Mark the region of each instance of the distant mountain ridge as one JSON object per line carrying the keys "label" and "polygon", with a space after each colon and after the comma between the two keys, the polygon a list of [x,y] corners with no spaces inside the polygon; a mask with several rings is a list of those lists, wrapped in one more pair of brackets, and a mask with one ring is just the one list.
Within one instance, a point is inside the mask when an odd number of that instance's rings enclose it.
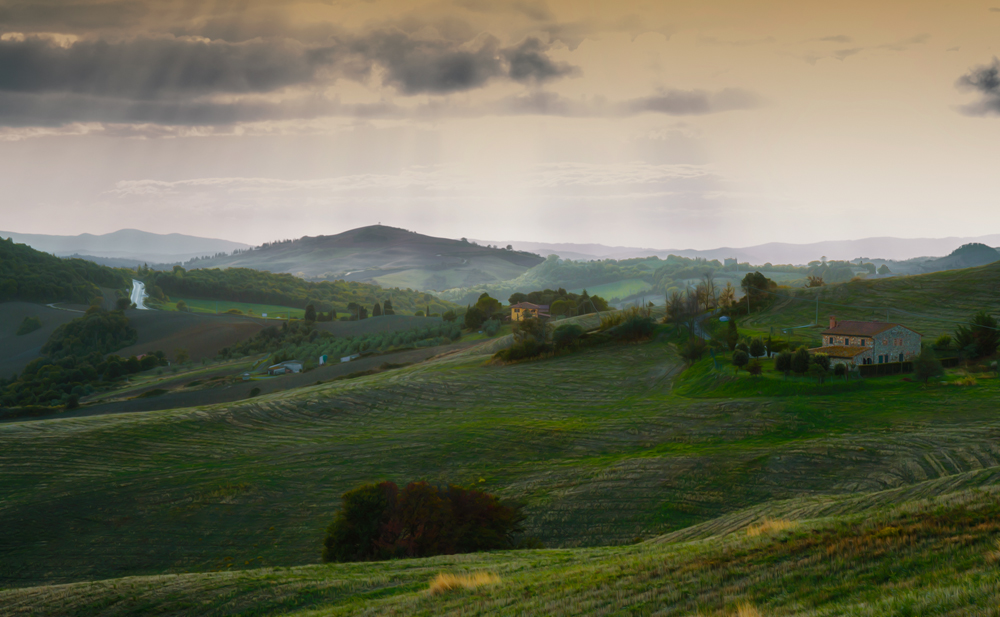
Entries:
{"label": "distant mountain ridge", "polygon": [[536,254],[483,246],[468,241],[434,237],[383,225],[375,225],[346,231],[338,235],[306,237],[267,244],[236,254],[197,260],[184,264],[188,269],[240,267],[290,274],[312,280],[342,280],[377,283],[382,286],[428,290],[440,290],[502,281],[515,278],[544,260]]}
{"label": "distant mountain ridge", "polygon": [[132,229],[123,229],[111,233],[96,235],[87,233],[74,236],[67,236],[36,234],[25,234],[0,230],[0,238],[12,238],[15,243],[25,244],[37,250],[59,256],[79,256],[85,259],[93,257],[153,263],[164,263],[181,262],[196,257],[250,248],[250,245],[233,241],[178,234],[159,234]]}
{"label": "distant mountain ridge", "polygon": [[992,247],[1000,246],[1000,234],[977,237],[960,237],[907,239],[887,237],[878,237],[841,241],[829,241],[801,244],[775,242],[740,248],[728,247],[701,250],[695,249],[660,249],[613,246],[598,244],[552,243],[517,241],[478,241],[485,244],[512,245],[515,249],[531,251],[544,256],[556,254],[565,259],[581,260],[602,259],[622,259],[655,256],[663,258],[671,254],[680,256],[713,259],[737,258],[741,262],[748,262],[755,265],[767,263],[780,264],[804,264],[825,257],[830,260],[851,260],[861,257],[884,260],[906,260],[921,257],[948,255],[961,246],[971,243],[981,243]]}

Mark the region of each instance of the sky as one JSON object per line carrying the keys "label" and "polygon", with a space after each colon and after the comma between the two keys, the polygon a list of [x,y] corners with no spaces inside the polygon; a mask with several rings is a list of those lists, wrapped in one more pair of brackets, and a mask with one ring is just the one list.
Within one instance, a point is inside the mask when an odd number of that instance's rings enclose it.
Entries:
{"label": "sky", "polygon": [[545,0],[0,0],[0,230],[47,234],[105,233],[124,228],[222,238],[249,243],[328,234],[378,222],[435,236],[673,248],[704,248],[886,236],[905,237],[979,236],[1000,231],[1000,0],[822,2],[765,0],[712,2]]}

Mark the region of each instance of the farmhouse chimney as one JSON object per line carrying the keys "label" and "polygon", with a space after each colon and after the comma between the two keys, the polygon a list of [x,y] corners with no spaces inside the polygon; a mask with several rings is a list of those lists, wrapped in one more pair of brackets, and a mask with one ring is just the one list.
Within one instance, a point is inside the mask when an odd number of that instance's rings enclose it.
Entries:
{"label": "farmhouse chimney", "polygon": [[834,329],[836,327],[837,323],[836,316],[831,314],[830,319],[830,323],[829,327],[830,329]]}

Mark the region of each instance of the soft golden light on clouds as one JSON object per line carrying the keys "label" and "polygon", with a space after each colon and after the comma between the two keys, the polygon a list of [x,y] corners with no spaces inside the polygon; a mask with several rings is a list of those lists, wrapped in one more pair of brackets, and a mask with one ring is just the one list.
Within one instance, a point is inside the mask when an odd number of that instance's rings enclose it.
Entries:
{"label": "soft golden light on clouds", "polygon": [[1000,13],[991,2],[708,2],[289,1],[0,0],[0,173],[5,185],[2,229],[32,233],[101,233],[125,227],[254,241],[336,232],[377,221],[436,235],[687,248],[892,235],[903,237],[986,234],[999,224],[995,162],[1000,159],[1000,82],[996,84]]}

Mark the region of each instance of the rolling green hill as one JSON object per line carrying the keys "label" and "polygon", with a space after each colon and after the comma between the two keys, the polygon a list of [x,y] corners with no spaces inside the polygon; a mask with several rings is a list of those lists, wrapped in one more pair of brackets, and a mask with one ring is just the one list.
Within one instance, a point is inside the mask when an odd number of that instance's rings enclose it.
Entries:
{"label": "rolling green hill", "polygon": [[[1000,596],[996,583],[1000,549],[1000,496],[996,488],[963,490],[952,487],[901,501],[881,497],[851,504],[853,514],[789,519],[754,518],[737,529],[693,541],[662,539],[633,546],[591,549],[523,551],[362,564],[346,564],[143,577],[0,591],[0,602],[14,613],[67,617],[101,615],[112,617],[142,614],[173,615],[426,615],[710,615],[744,617],[771,615],[881,617],[887,615],[994,615]],[[478,572],[492,574],[491,584],[434,595],[428,588],[439,574],[465,575]]]}
{"label": "rolling green hill", "polygon": [[463,287],[515,278],[543,260],[539,256],[529,253],[480,246],[469,242],[427,236],[397,228],[377,225],[356,229],[333,236],[304,237],[297,240],[273,243],[245,251],[198,260],[184,264],[189,268],[249,268],[277,273],[287,273],[313,280],[338,280],[374,282],[384,287],[408,288],[422,290],[441,290],[453,287]]}
{"label": "rolling green hill", "polygon": [[95,296],[101,296],[100,287],[111,288],[125,288],[131,282],[124,272],[79,259],[63,259],[36,250],[24,244],[16,244],[10,239],[0,239],[0,302],[18,300],[22,301],[51,303],[60,302],[74,302],[88,305]]}
{"label": "rolling green hill", "polygon": [[850,391],[742,399],[680,396],[673,388],[680,365],[667,341],[637,345],[611,346],[537,362],[495,367],[469,351],[390,372],[256,398],[242,403],[159,412],[0,424],[0,495],[0,526],[14,531],[0,537],[0,586],[17,587],[127,576],[302,565],[318,561],[320,539],[342,492],[359,484],[384,479],[463,483],[527,502],[528,530],[553,549],[618,545],[686,529],[753,506],[766,508],[781,500],[853,497],[964,477],[975,485],[992,486],[998,464],[997,379],[983,379],[975,388],[925,387],[893,378],[872,381]]}
{"label": "rolling green hill", "polygon": [[827,326],[831,314],[842,320],[873,320],[897,322],[916,330],[932,340],[936,335],[953,332],[958,323],[965,323],[974,312],[984,310],[1000,315],[1000,261],[985,266],[920,275],[870,280],[861,280],[806,290],[781,291],[769,307],[749,317],[745,324],[757,328],[799,326],[815,323],[818,297],[819,330]]}

